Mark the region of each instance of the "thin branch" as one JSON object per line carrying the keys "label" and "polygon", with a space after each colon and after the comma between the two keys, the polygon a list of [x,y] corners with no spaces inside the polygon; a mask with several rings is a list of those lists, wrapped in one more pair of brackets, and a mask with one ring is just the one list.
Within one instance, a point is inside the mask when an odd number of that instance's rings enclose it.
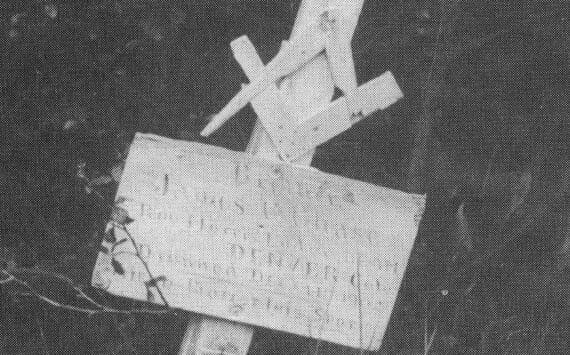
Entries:
{"label": "thin branch", "polygon": [[2,273],[7,277],[4,279],[0,280],[0,285],[8,284],[14,281],[15,280],[14,276],[10,274],[4,270],[2,270]]}
{"label": "thin branch", "polygon": [[427,336],[428,330],[427,318],[426,317],[424,328],[424,355],[428,355],[433,345],[434,340],[438,329],[436,324],[428,340]]}
{"label": "thin branch", "polygon": [[43,352],[45,355],[49,355],[48,347],[47,342],[42,325],[37,317],[34,317],[35,322],[38,328],[38,331],[42,342]]}
{"label": "thin branch", "polygon": [[[113,221],[113,225],[118,227],[125,232],[135,251],[135,255],[145,268],[146,272],[151,280],[156,280],[150,269],[146,261],[139,252],[139,248],[134,238],[128,230],[125,223],[121,222]],[[112,211],[115,206],[109,204],[103,196],[95,189],[91,187],[91,191],[96,193],[95,195],[102,206]],[[170,307],[162,291],[156,282],[154,285],[165,307]],[[78,175],[78,178],[85,182],[87,188],[89,185],[91,180],[87,177],[83,175]]]}
{"label": "thin branch", "polygon": [[39,269],[22,268],[12,269],[11,272],[13,274],[26,273],[44,276],[54,278],[61,281],[65,283],[70,287],[76,292],[78,296],[87,301],[94,306],[98,308],[105,308],[85,293],[81,287],[68,277],[62,274],[47,271]]}
{"label": "thin branch", "polygon": [[[147,273],[151,280],[154,280],[155,278],[150,270],[148,264],[144,259],[140,253],[139,248],[136,242],[133,237],[128,230],[125,225],[121,224],[115,224],[123,230],[129,239],[133,246],[135,250],[136,255],[143,265]],[[153,286],[155,287],[160,297],[164,304],[164,306],[169,307],[169,305],[162,291],[157,283]]]}
{"label": "thin branch", "polygon": [[26,281],[18,277],[8,270],[2,270],[3,274],[7,275],[6,279],[2,280],[2,284],[14,283],[23,287],[28,291],[19,293],[21,295],[34,297],[42,302],[54,307],[63,309],[74,312],[85,314],[90,317],[99,314],[107,313],[128,315],[129,314],[143,314],[164,315],[168,314],[177,315],[171,309],[165,310],[136,309],[126,310],[122,310],[106,306],[99,303],[89,296],[77,285],[73,283],[70,279],[63,275],[38,270],[24,269],[15,269],[16,272],[29,272],[52,277],[65,282],[69,286],[76,291],[78,296],[85,300],[95,308],[89,308],[66,304],[48,297],[37,290]]}

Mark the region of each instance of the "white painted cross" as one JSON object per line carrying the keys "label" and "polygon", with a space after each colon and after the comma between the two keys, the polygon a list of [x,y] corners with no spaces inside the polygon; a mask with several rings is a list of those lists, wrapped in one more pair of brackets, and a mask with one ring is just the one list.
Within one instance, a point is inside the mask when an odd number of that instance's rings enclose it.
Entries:
{"label": "white painted cross", "polygon": [[[302,165],[310,165],[314,148],[346,130],[359,120],[377,110],[386,108],[403,96],[391,73],[386,73],[361,86],[357,92],[358,105],[361,109],[359,115],[352,115],[346,98],[342,97],[330,103],[334,89],[330,66],[325,55],[321,53],[299,70],[286,77],[281,83],[280,88],[274,83],[269,83],[265,89],[252,99],[251,103],[262,125],[257,122],[247,150],[252,154],[271,159],[282,159]],[[253,328],[237,323],[202,317],[201,321],[190,323],[180,350],[180,354],[211,354],[222,351],[238,355],[246,354],[253,335]],[[263,73],[264,66],[254,47],[245,35],[231,42],[231,47],[235,57],[249,79],[253,81]],[[322,11],[324,0],[311,1],[303,0],[291,36],[292,41],[301,36],[308,25]],[[356,23],[353,19],[353,24],[348,31],[350,39]]]}
{"label": "white painted cross", "polygon": [[[322,107],[308,119],[298,123],[299,110],[291,100],[287,100],[286,92],[277,88],[276,84],[269,84],[265,90],[251,101],[253,108],[283,159],[287,161],[294,161],[312,149],[350,128],[354,123],[378,110],[386,108],[404,96],[390,71],[366,83],[359,88],[356,99],[361,115],[351,116],[347,100],[344,96]],[[263,69],[262,63],[253,45],[245,35],[231,42],[231,47],[237,60],[250,80],[254,80]],[[313,86],[319,86],[316,82]]]}

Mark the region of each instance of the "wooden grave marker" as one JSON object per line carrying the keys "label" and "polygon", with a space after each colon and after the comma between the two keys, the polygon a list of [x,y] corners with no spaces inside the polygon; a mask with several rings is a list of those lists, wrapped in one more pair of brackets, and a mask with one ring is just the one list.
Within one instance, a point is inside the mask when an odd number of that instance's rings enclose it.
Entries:
{"label": "wooden grave marker", "polygon": [[[275,144],[275,138],[257,121],[247,152],[276,162],[262,162],[237,153],[193,143],[180,142],[149,135],[138,135],[133,145],[118,195],[135,220],[131,228],[139,246],[148,253],[148,264],[155,277],[165,276],[159,283],[170,305],[224,319],[205,317],[189,325],[179,354],[246,354],[253,334],[253,328],[242,323],[258,325],[365,349],[378,349],[396,296],[425,202],[422,196],[406,194],[281,163],[279,159],[285,157],[299,165],[310,165],[314,147],[351,126],[335,125],[317,140],[303,138],[306,143],[289,155]],[[254,176],[268,180],[275,179],[275,169],[289,174],[287,180],[292,185],[320,181],[320,186],[309,184],[311,193],[322,193],[323,186],[336,186],[338,192],[351,186],[344,202],[350,209],[357,190],[360,197],[373,196],[385,201],[393,199],[394,205],[386,208],[396,213],[386,226],[371,228],[367,239],[381,241],[376,252],[380,254],[392,249],[389,261],[372,258],[372,249],[366,248],[354,254],[341,272],[340,261],[345,256],[340,247],[327,249],[315,244],[315,234],[321,242],[327,233],[314,230],[301,232],[290,224],[302,217],[278,214],[278,218],[290,221],[284,225],[278,223],[270,225],[285,244],[280,246],[263,245],[266,258],[287,255],[297,255],[297,261],[306,258],[307,277],[321,264],[320,274],[332,278],[334,266],[323,262],[331,257],[318,252],[325,249],[336,257],[336,281],[323,280],[299,279],[297,287],[323,293],[314,306],[304,304],[290,287],[274,280],[295,279],[294,270],[285,271],[260,269],[253,259],[245,261],[238,258],[248,254],[242,244],[228,244],[228,236],[210,231],[209,239],[221,244],[209,244],[204,230],[192,230],[191,223],[207,223],[189,220],[192,211],[207,214],[201,207],[180,196],[182,190],[192,190],[196,193],[214,190],[229,199],[239,188],[228,179],[245,160],[257,169]],[[343,116],[339,113],[345,104],[342,98],[328,106],[334,87],[326,58],[321,54],[296,72],[285,78],[278,92],[267,90],[251,101],[255,111],[265,124],[274,116],[275,121],[290,120],[289,127],[307,128],[312,119],[326,128],[326,118]],[[144,285],[148,278],[135,261],[122,260],[126,275],[117,275],[113,270],[111,257],[103,254],[99,256],[92,283],[118,295],[161,303],[155,290]],[[363,91],[368,103],[379,98],[380,104],[369,105],[371,111],[388,106],[402,96],[390,73]],[[231,43],[234,55],[248,76],[253,79],[264,68],[255,50],[245,36]],[[320,13],[323,1],[305,1],[301,5],[291,38],[302,34],[302,29]],[[296,316],[305,320],[301,323],[271,313],[271,304],[266,302],[266,313],[258,309],[261,298],[279,300],[273,310],[278,313],[290,304]],[[258,207],[247,209],[253,214],[252,225],[259,227],[258,219],[266,217],[268,212],[252,201],[247,202]],[[211,293],[188,295],[202,286],[191,286],[192,279],[218,280],[202,287]],[[403,240],[385,234],[386,230],[395,228],[392,222],[401,221],[403,216],[406,222],[400,224]],[[187,175],[183,171],[198,171],[197,159],[201,156],[203,164],[209,164],[209,174]],[[356,210],[352,213],[359,227],[366,224],[362,216],[371,217],[375,212]],[[374,276],[383,268],[395,267],[391,276],[381,280]],[[276,117],[275,108],[282,109],[288,102],[295,102],[295,109]],[[262,202],[296,208],[297,201],[270,200]],[[189,256],[196,252],[207,259],[201,261],[203,269],[192,269],[201,262],[193,263]],[[218,268],[236,268],[240,261],[246,263],[221,279]],[[234,301],[226,299],[212,302],[212,295],[216,293],[234,296]],[[258,288],[261,275],[279,283]],[[125,244],[113,251],[124,257],[129,254],[129,243]],[[247,284],[223,289],[220,284],[230,284],[237,277]],[[244,228],[244,220],[233,217],[234,229]],[[297,236],[298,246],[288,245],[291,235]],[[229,212],[214,223],[219,229],[221,220],[228,222]],[[338,215],[329,220],[320,214],[325,224],[340,220]],[[144,210],[145,200],[149,206],[159,203],[159,208]],[[299,246],[313,243],[310,254]],[[212,258],[224,261],[213,270]],[[240,198],[265,196],[250,192]],[[342,310],[335,317],[329,314],[329,309]],[[337,292],[336,283],[344,293],[344,302]],[[317,215],[321,210],[305,200]],[[337,329],[329,329],[333,319],[337,319]],[[349,326],[350,331],[339,330],[343,325]],[[242,234],[248,236],[251,230],[246,228]],[[257,248],[248,244],[248,252]],[[317,262],[307,257],[314,254]],[[184,239],[191,235],[192,243]],[[242,301],[234,302],[240,294]],[[373,323],[368,317],[381,321]]]}
{"label": "wooden grave marker", "polygon": [[[127,226],[128,232],[115,227],[115,243],[104,242],[105,253],[101,253],[96,266],[93,284],[115,295],[161,304],[166,298],[169,306],[228,320],[274,329],[362,349],[378,349],[387,324],[416,234],[424,203],[423,196],[409,194],[281,162],[273,162],[240,153],[198,143],[184,142],[146,134],[137,134],[132,144],[117,195],[118,205],[126,210],[133,221]],[[149,285],[150,276],[147,267],[156,283]],[[123,273],[117,272],[117,262]]]}

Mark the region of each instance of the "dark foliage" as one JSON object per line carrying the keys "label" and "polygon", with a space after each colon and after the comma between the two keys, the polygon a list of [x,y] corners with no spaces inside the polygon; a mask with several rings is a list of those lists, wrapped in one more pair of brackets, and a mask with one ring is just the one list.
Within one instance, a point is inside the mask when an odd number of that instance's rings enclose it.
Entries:
{"label": "dark foliage", "polygon": [[[360,83],[392,69],[406,96],[395,106],[372,117],[318,149],[314,165],[329,172],[400,189],[411,188],[428,193],[427,209],[381,352],[391,354],[424,354],[427,340],[434,334],[431,353],[468,354],[565,354],[570,347],[569,318],[570,225],[569,20],[569,3],[563,0],[459,1],[366,1],[353,45]],[[208,115],[218,110],[246,79],[230,54],[228,41],[246,32],[265,61],[273,56],[292,25],[300,1],[36,0],[1,2],[0,143],[0,270],[31,269],[63,274],[95,294],[95,298],[120,310],[147,306],[99,293],[87,286],[101,240],[118,243],[112,231],[102,232],[107,219],[122,217],[109,209],[131,138],[138,130],[184,139],[201,140],[198,134]],[[80,314],[52,306],[24,294],[26,290],[6,284],[4,273],[0,274],[0,353],[176,353],[191,314]],[[346,353],[347,349],[259,329],[250,350],[254,354]],[[247,108],[206,142],[242,151],[247,142],[255,115]],[[26,280],[43,294],[68,303],[79,302],[63,280],[27,274]],[[147,286],[155,287],[161,276]]]}

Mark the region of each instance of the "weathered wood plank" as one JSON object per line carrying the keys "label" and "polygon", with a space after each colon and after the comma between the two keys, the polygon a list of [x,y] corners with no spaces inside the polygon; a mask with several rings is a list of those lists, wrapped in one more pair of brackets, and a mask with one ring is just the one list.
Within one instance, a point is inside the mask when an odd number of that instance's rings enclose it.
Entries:
{"label": "weathered wood plank", "polygon": [[247,154],[199,143],[179,141],[158,136],[139,133],[135,136],[117,193],[119,204],[132,218],[127,230],[114,228],[115,242],[106,240],[96,268],[100,287],[117,296],[168,304],[173,307],[349,346],[378,348],[399,288],[416,233],[424,199],[417,196],[285,163],[276,163],[254,158]]}
{"label": "weathered wood plank", "polygon": [[[292,95],[292,100],[298,100],[300,108],[305,110],[301,114],[312,112],[318,107],[331,101],[334,91],[327,63],[322,55],[317,59],[283,82],[291,89],[287,92]],[[253,334],[253,328],[225,321],[204,317],[199,322],[190,322],[186,332],[185,339],[180,349],[180,355],[203,355],[196,346],[192,347],[192,344],[208,344],[215,349],[225,345],[208,343],[209,340],[216,339],[216,335],[223,329],[228,329],[225,331],[234,335],[235,343],[249,347]],[[271,140],[259,121],[256,121],[247,149],[248,153],[271,160],[280,159],[277,151]],[[318,10],[322,8],[322,4],[318,4],[319,1],[303,0],[300,6],[292,32],[291,37],[299,33],[317,14]],[[294,162],[297,164],[310,166],[314,154],[314,150]],[[237,346],[238,351],[242,349]]]}
{"label": "weathered wood plank", "polygon": [[200,321],[194,322],[190,322],[187,329],[182,343],[180,347],[179,355],[212,355],[216,354],[235,355],[246,355],[248,351],[254,331],[253,327],[233,322],[220,320],[208,317],[203,317]]}

